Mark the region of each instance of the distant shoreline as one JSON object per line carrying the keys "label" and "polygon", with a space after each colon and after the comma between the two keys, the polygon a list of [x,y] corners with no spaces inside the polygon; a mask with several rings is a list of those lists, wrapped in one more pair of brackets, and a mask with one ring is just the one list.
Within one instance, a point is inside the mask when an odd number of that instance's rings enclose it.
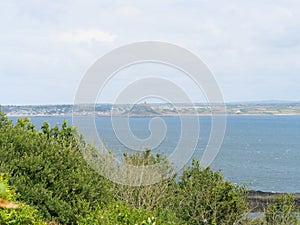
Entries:
{"label": "distant shoreline", "polygon": [[[199,117],[204,116],[212,116],[212,114],[162,114],[158,115],[95,115],[95,117],[121,117],[140,118],[145,118],[150,117],[148,118],[159,117],[172,117],[187,116],[187,117],[191,116],[195,116]],[[8,117],[70,117],[75,116],[71,114],[62,115],[58,115],[52,114],[54,115],[49,114],[41,115],[18,114],[7,114]],[[300,113],[296,113],[294,114],[225,114],[225,116],[300,116]],[[93,115],[74,115],[77,116],[88,117],[93,116]],[[219,114],[220,117],[223,114]],[[218,114],[215,115],[218,116]]]}
{"label": "distant shoreline", "polygon": [[241,116],[291,116],[300,115],[300,103],[280,104],[267,104],[249,105],[245,104],[227,105],[191,104],[153,104],[143,103],[141,104],[133,104],[135,105],[125,104],[113,105],[107,104],[83,105],[79,107],[75,107],[72,105],[45,105],[23,106],[0,106],[3,112],[12,117],[30,117],[37,116],[41,117],[50,116],[52,117],[57,116],[72,116],[73,112],[77,116],[117,117],[157,117],[192,116],[211,116],[213,111],[214,115]]}

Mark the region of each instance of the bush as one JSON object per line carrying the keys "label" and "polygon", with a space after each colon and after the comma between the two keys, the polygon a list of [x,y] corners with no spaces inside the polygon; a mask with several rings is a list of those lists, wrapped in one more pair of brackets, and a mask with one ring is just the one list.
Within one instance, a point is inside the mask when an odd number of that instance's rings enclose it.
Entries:
{"label": "bush", "polygon": [[0,185],[2,188],[0,196],[0,200],[3,202],[9,202],[9,204],[15,206],[13,207],[7,206],[9,207],[0,206],[0,224],[2,225],[8,224],[12,225],[16,224],[16,225],[20,224],[45,225],[46,225],[46,223],[42,221],[42,217],[39,215],[37,210],[36,209],[21,202],[11,203],[12,201],[15,202],[16,200],[17,195],[15,193],[14,189],[8,185],[8,179],[4,177],[4,176],[0,174]]}
{"label": "bush", "polygon": [[57,127],[52,128],[45,122],[41,131],[36,130],[27,118],[18,120],[15,126],[2,114],[0,117],[0,168],[2,173],[7,173],[11,176],[10,183],[16,187],[16,191],[21,194],[18,199],[32,205],[36,206],[46,219],[50,220],[54,219],[59,222],[65,224],[76,224],[78,215],[84,215],[101,203],[110,201],[109,182],[103,178],[89,167],[81,155],[81,149],[87,147],[78,134],[75,128],[71,127],[64,121],[61,128]]}
{"label": "bush", "polygon": [[165,211],[160,209],[152,210],[147,210],[142,207],[138,208],[134,208],[128,205],[127,205],[120,201],[116,201],[101,209],[102,207],[88,215],[86,218],[81,218],[79,224],[85,225],[91,225],[89,224],[98,225],[109,225],[113,224],[132,225],[134,224],[139,225],[158,225],[162,224],[169,225],[182,224],[177,217]]}
{"label": "bush", "polygon": [[[176,183],[175,176],[156,184],[136,187],[116,184],[114,189],[117,197],[127,204],[133,207],[141,207],[150,210],[154,210],[158,208],[162,208],[176,214],[178,218],[188,224],[233,224],[242,221],[248,212],[248,193],[244,186],[235,185],[228,181],[224,180],[222,175],[218,172],[214,172],[209,168],[202,168],[197,160],[193,160],[192,165],[184,170],[182,175]],[[139,153],[132,155],[125,155],[125,161],[133,165],[150,165],[162,161],[167,162],[167,159],[159,155],[153,156],[148,150],[141,154]],[[168,163],[167,170],[172,170],[172,166]]]}
{"label": "bush", "polygon": [[[113,186],[114,195],[118,201],[120,198],[124,203],[136,208],[138,207],[142,207],[149,210],[152,210],[157,207],[162,205],[162,201],[168,191],[169,187],[174,182],[174,176],[168,177],[168,176],[172,175],[173,168],[171,166],[166,157],[163,157],[159,154],[155,155],[151,154],[150,149],[146,149],[146,151],[142,153],[130,154],[124,154],[124,159],[127,164],[135,166],[144,166],[153,165],[158,163],[162,163],[163,167],[161,172],[162,172],[164,176],[161,176],[159,180],[160,182],[150,185],[133,186],[114,183]],[[129,180],[133,180],[137,179],[135,174],[130,174],[130,171],[125,179]],[[147,175],[143,174],[145,179],[152,180],[151,173],[147,178]]]}
{"label": "bush", "polygon": [[218,172],[214,172],[209,168],[202,168],[197,160],[193,160],[192,165],[185,169],[182,175],[179,179],[179,182],[175,184],[172,195],[166,201],[174,203],[170,207],[168,203],[165,205],[180,218],[190,224],[234,224],[242,220],[245,215],[247,214],[248,210],[247,192],[244,186],[235,185],[228,181],[224,180],[222,175]]}
{"label": "bush", "polygon": [[265,219],[268,225],[269,224],[284,224],[295,225],[300,223],[298,219],[299,215],[299,211],[296,210],[295,203],[292,195],[290,194],[285,194],[276,198],[274,202],[268,205],[268,206],[264,213],[265,213]]}

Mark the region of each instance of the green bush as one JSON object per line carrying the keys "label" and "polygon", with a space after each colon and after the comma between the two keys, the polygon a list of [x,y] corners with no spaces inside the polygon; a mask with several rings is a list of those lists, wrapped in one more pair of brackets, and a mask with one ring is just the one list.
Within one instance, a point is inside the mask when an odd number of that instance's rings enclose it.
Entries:
{"label": "green bush", "polygon": [[[162,201],[166,195],[168,191],[170,185],[175,181],[173,176],[169,177],[163,177],[166,176],[172,175],[173,168],[171,166],[166,157],[164,157],[159,154],[152,155],[150,149],[146,149],[146,151],[142,153],[130,154],[124,154],[124,159],[126,163],[131,165],[138,166],[146,166],[160,163],[164,166],[160,172],[163,172],[163,176],[160,177],[159,182],[155,183],[151,185],[145,185],[133,186],[114,183],[113,188],[114,195],[117,200],[121,199],[124,203],[136,208],[138,207],[142,207],[149,210],[152,210],[157,207],[162,205]],[[127,173],[127,180],[132,180],[136,179],[136,175],[134,174]],[[151,174],[147,178],[143,178],[148,180],[152,179]],[[145,174],[142,175],[146,176]]]}
{"label": "green bush", "polygon": [[300,214],[299,213],[296,209],[294,200],[292,195],[290,194],[285,194],[276,198],[274,202],[268,205],[268,206],[264,213],[265,213],[265,217],[266,223],[271,225],[276,224],[286,224],[293,225],[300,224],[300,222],[298,218]]}
{"label": "green bush", "polygon": [[46,225],[46,223],[42,221],[42,217],[38,214],[38,210],[21,202],[16,202],[16,198],[17,196],[13,188],[8,185],[8,179],[2,175],[0,173],[0,184],[2,188],[0,196],[0,198],[6,199],[4,200],[9,201],[14,201],[18,206],[19,207],[15,209],[1,208],[0,206],[0,224],[3,225],[9,224],[10,225],[28,224],[28,225],[32,224],[33,225]]}
{"label": "green bush", "polygon": [[[220,172],[214,172],[209,168],[203,168],[197,160],[193,160],[192,165],[185,169],[177,184],[176,182],[171,194],[167,200],[166,206],[180,218],[190,224],[234,224],[242,220],[245,215],[247,214],[248,210],[247,192],[244,186],[235,185],[228,181],[224,180]],[[169,202],[174,203],[170,206]]]}
{"label": "green bush", "polygon": [[117,202],[113,202],[104,208],[101,207],[84,218],[80,218],[79,224],[86,225],[91,225],[89,224],[98,225],[109,225],[113,224],[132,225],[134,224],[139,225],[158,225],[163,224],[168,225],[183,224],[176,216],[169,213],[163,210],[159,209],[151,210],[147,210],[142,207],[138,208],[134,208],[128,205],[127,205],[120,201],[115,201]]}
{"label": "green bush", "polygon": [[81,149],[87,147],[73,127],[67,126],[66,121],[62,124],[61,130],[57,126],[51,129],[48,123],[44,123],[41,131],[36,130],[27,118],[18,120],[15,126],[2,114],[0,118],[0,172],[9,174],[11,178],[9,183],[16,187],[16,191],[20,193],[19,200],[24,201],[29,204],[36,206],[47,220],[55,220],[64,224],[76,224],[78,215],[84,215],[101,203],[110,201],[109,182],[103,178],[89,167],[81,155]]}
{"label": "green bush", "polygon": [[[141,207],[150,210],[154,210],[158,208],[163,208],[176,214],[178,218],[184,221],[188,224],[232,224],[241,222],[248,212],[248,196],[246,188],[243,186],[235,185],[228,181],[224,180],[220,172],[214,172],[209,168],[202,168],[197,160],[194,160],[191,166],[186,168],[183,172],[182,176],[178,178],[177,183],[174,176],[156,184],[137,187],[115,184],[114,190],[117,197],[127,204],[133,207]],[[133,165],[149,165],[162,161],[167,162],[167,159],[159,155],[153,156],[148,150],[143,153],[139,153],[132,155],[125,155],[125,161]],[[166,171],[172,170],[172,166],[168,164]]]}

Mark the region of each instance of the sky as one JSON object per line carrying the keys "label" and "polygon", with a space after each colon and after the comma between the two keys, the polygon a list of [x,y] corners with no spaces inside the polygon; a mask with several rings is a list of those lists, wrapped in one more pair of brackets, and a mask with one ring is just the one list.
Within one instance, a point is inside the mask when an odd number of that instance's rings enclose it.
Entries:
{"label": "sky", "polygon": [[[108,1],[94,0],[85,1],[81,0],[13,0],[0,2],[0,105],[55,104],[72,104],[79,84],[89,67],[98,59],[117,47],[139,41],[161,41],[175,44],[191,51],[207,64],[213,73],[226,102],[272,100],[300,100],[300,0],[294,0],[165,0],[161,1],[131,0],[112,0]],[[185,75],[162,66],[141,65],[116,74],[109,84],[105,87],[105,93],[99,98],[99,102],[112,102],[115,94],[131,82],[143,76],[157,75],[181,84],[194,101],[201,101],[203,95],[188,81]]]}

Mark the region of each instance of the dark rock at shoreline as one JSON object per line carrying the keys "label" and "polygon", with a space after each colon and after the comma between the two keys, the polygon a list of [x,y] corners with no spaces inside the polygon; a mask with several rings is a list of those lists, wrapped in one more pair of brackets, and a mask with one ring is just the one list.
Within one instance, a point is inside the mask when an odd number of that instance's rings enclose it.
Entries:
{"label": "dark rock at shoreline", "polygon": [[[283,194],[288,194],[286,193],[267,192],[252,190],[250,190],[248,191],[249,195],[249,205],[251,210],[252,208],[252,212],[263,212],[265,208],[266,210],[267,205],[273,202],[275,198],[276,197]],[[300,193],[296,193],[298,194],[293,194],[294,196],[294,200],[297,208],[299,208],[300,206]]]}

